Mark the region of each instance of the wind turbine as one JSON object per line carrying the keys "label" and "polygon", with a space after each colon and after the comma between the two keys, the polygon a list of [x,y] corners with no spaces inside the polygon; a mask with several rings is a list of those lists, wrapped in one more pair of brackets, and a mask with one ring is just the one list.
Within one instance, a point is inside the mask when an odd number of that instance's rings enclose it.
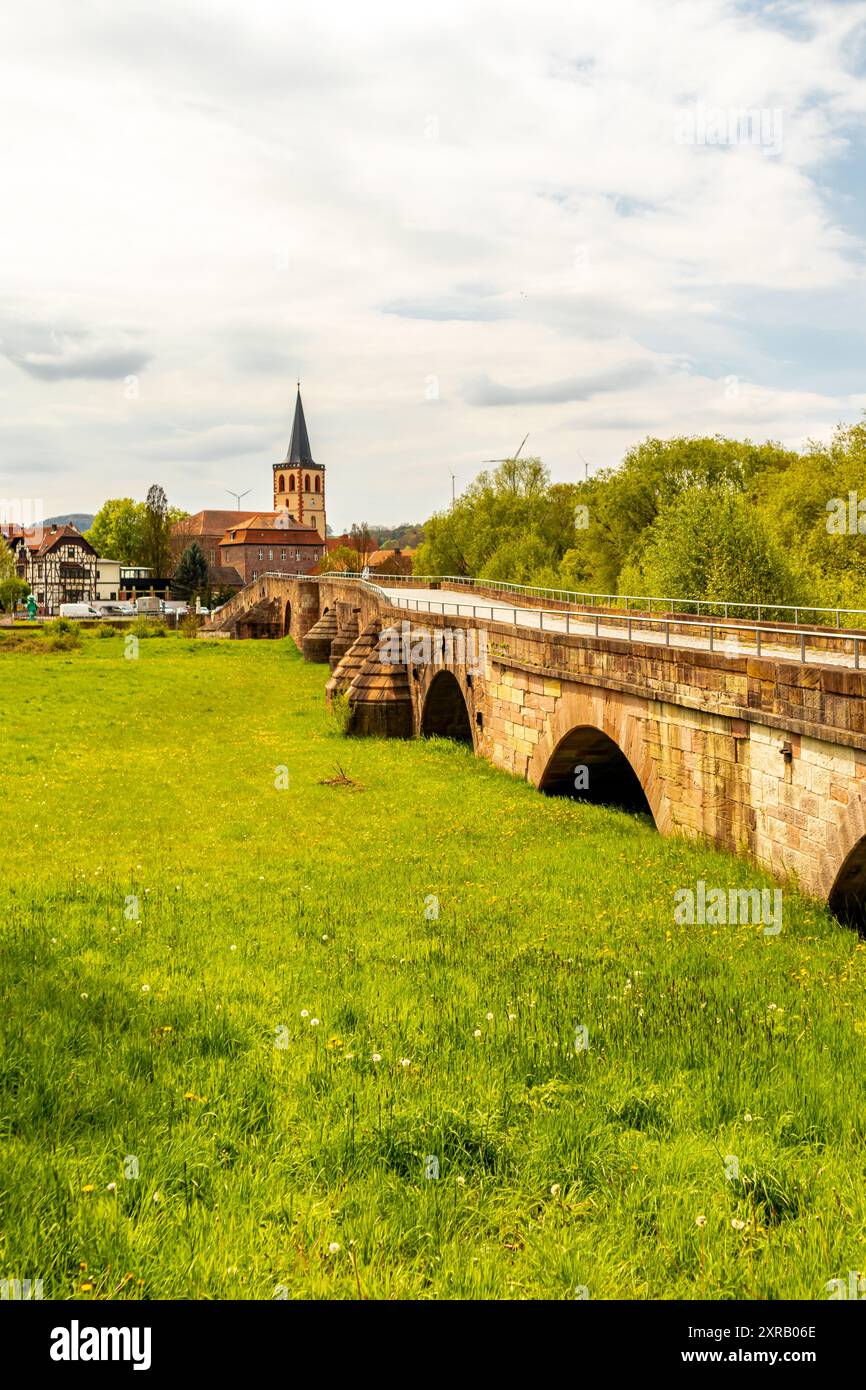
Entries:
{"label": "wind turbine", "polygon": [[237,504],[237,510],[240,510],[240,499],[253,490],[249,489],[241,493],[237,493],[230,489],[223,489],[236,498]]}
{"label": "wind turbine", "polygon": [[529,436],[528,432],[522,441],[517,451],[511,458],[499,459],[488,459],[482,461],[485,463],[502,463],[512,461],[516,461],[519,457],[526,442]]}

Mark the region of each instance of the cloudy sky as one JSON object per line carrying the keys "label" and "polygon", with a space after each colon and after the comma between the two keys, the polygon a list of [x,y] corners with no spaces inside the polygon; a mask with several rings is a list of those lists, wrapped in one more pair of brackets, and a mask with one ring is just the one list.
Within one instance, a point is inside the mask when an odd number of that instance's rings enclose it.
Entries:
{"label": "cloudy sky", "polygon": [[799,444],[866,409],[866,3],[736,3],[732,0],[456,0],[433,4],[225,0],[31,0],[0,12],[0,266],[0,497],[43,498],[45,514],[96,509],[107,496],[141,496],[155,480],[184,508],[232,506],[225,489],[252,490],[242,505],[269,506],[272,464],[286,454],[296,378],[300,376],[314,457],[326,466],[329,522],[419,520],[442,505],[484,465],[525,445],[562,481],[617,462],[646,433],[720,432]]}

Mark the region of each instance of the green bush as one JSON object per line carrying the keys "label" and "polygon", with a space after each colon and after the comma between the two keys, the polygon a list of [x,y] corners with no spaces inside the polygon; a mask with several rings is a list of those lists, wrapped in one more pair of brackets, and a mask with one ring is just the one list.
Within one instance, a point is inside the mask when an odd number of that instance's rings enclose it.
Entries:
{"label": "green bush", "polygon": [[140,639],[164,637],[168,636],[168,629],[160,618],[150,618],[144,615],[138,615],[127,630]]}
{"label": "green bush", "polygon": [[116,629],[110,623],[102,622],[95,627],[95,635],[100,638],[110,638],[116,635]]}
{"label": "green bush", "polygon": [[73,620],[62,617],[58,617],[44,624],[42,629],[43,633],[47,636],[65,635],[76,634],[80,637],[80,630],[77,624]]}
{"label": "green bush", "polygon": [[352,717],[352,708],[345,692],[336,692],[328,703],[328,712],[333,723],[344,737],[348,735]]}

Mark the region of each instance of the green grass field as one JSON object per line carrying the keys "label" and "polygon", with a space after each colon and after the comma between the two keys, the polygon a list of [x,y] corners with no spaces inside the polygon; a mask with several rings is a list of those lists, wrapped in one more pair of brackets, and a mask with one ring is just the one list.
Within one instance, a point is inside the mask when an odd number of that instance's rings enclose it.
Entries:
{"label": "green grass field", "polygon": [[[345,741],[324,710],[325,667],[304,665],[291,642],[198,643],[177,637],[141,642],[139,660],[124,660],[122,639],[86,636],[81,651],[0,652],[3,770],[0,1064],[0,1278],[43,1279],[45,1298],[558,1298],[827,1298],[826,1281],[866,1267],[866,950],[819,906],[786,893],[783,934],[766,938],[759,927],[675,926],[673,891],[696,882],[745,887],[771,881],[743,861],[656,834],[650,823],[610,810],[544,797],[451,744]],[[339,764],[359,787],[324,786]],[[588,1029],[589,1049],[575,1050],[577,1027]],[[439,1179],[424,1177],[428,1155],[438,1159]]]}

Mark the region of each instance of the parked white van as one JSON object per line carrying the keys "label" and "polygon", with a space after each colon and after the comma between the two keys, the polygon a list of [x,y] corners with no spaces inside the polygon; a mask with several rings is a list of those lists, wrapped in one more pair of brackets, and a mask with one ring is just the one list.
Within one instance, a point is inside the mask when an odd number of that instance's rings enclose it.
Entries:
{"label": "parked white van", "polygon": [[101,615],[94,606],[87,602],[71,602],[71,603],[60,604],[59,613],[60,618],[97,618]]}

